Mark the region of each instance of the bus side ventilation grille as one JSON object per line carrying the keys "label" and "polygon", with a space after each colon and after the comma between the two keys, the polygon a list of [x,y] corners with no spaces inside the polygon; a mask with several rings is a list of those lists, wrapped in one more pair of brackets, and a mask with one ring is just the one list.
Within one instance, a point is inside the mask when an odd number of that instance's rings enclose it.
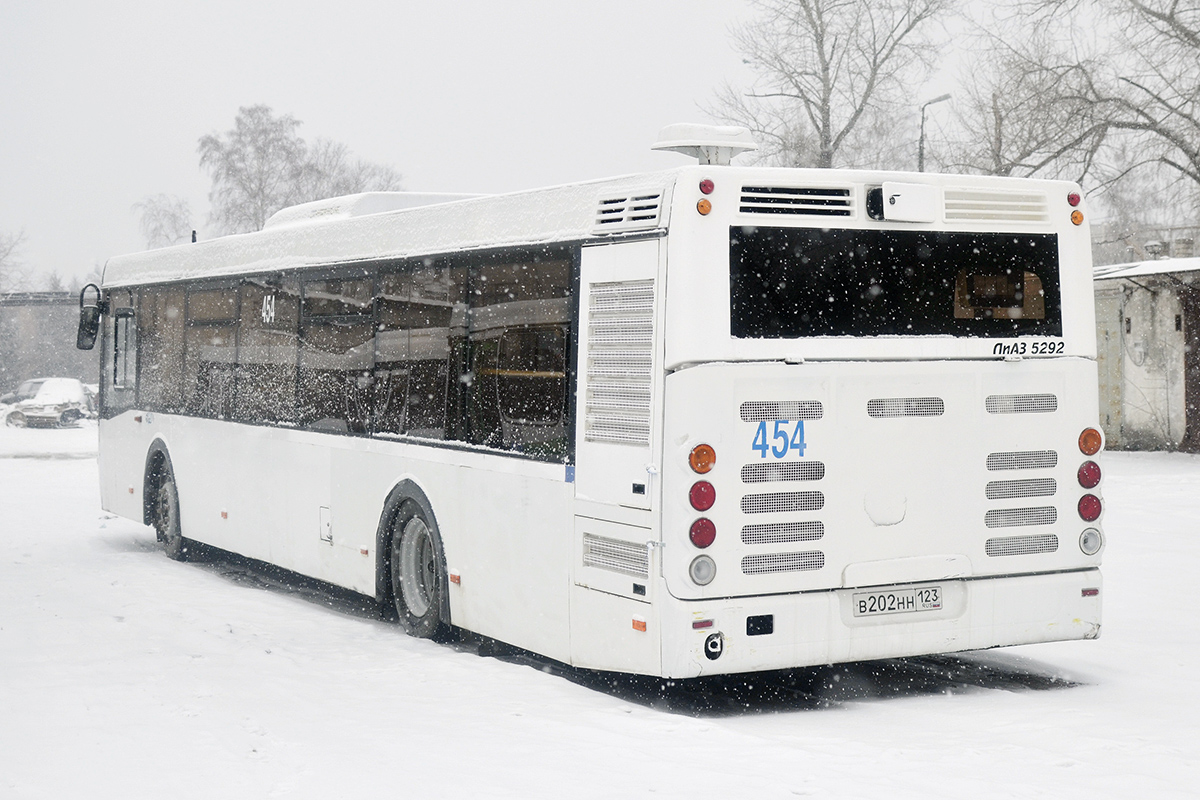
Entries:
{"label": "bus side ventilation grille", "polygon": [[649,574],[649,551],[646,545],[637,543],[597,536],[592,534],[583,533],[583,561],[584,565],[637,577],[647,578]]}
{"label": "bus side ventilation grille", "polygon": [[868,400],[867,412],[870,417],[877,418],[912,417],[924,417],[941,416],[945,413],[944,402],[941,398],[933,397],[917,397],[913,398],[885,398]]}
{"label": "bus side ventilation grille", "polygon": [[743,186],[739,211],[746,214],[797,215],[827,217],[853,217],[853,198],[850,188],[824,188],[777,187]]}
{"label": "bus side ventilation grille", "polygon": [[990,528],[1047,525],[1054,524],[1057,520],[1057,509],[1052,506],[1042,507],[1019,508],[1013,509],[996,509],[985,512],[985,525]]}
{"label": "bus side ventilation grille", "polygon": [[584,429],[586,441],[645,446],[650,443],[650,419],[653,353],[654,280],[626,282],[591,284],[589,288],[586,366],[587,385]]}
{"label": "bus side ventilation grille", "polygon": [[1002,481],[990,481],[986,487],[986,497],[990,500],[1009,499],[1030,497],[1051,496],[1056,495],[1056,480],[1052,478],[1031,479]]}
{"label": "bus side ventilation grille", "polygon": [[746,422],[808,420],[822,419],[823,415],[823,404],[819,401],[749,401],[741,404],[740,411],[741,419]]}
{"label": "bus side ventilation grille", "polygon": [[744,544],[767,544],[786,543],[804,541],[815,541],[823,538],[825,530],[823,522],[818,521],[796,522],[753,525],[743,526],[741,533],[741,539]]}
{"label": "bus side ventilation grille", "polygon": [[824,505],[824,496],[822,492],[816,491],[795,492],[764,494],[752,494],[741,497],[741,511],[746,514],[761,513],[771,513],[805,511],[813,511],[822,509]]}
{"label": "bus side ventilation grille", "polygon": [[987,458],[987,470],[992,471],[1016,470],[1025,469],[1040,469],[1053,468],[1057,466],[1057,452],[1048,451],[1025,451],[990,453]]}
{"label": "bus side ventilation grille", "polygon": [[1052,394],[1031,394],[1029,395],[991,395],[986,398],[985,405],[987,412],[993,414],[1036,413],[1049,413],[1057,411],[1057,396]]}
{"label": "bus side ventilation grille", "polygon": [[744,483],[753,483],[783,481],[814,481],[823,479],[825,474],[825,464],[818,461],[801,461],[799,462],[787,462],[761,463],[744,465],[741,470],[741,478]]}
{"label": "bus side ventilation grille", "polygon": [[985,544],[985,551],[988,556],[995,557],[1049,553],[1057,552],[1059,544],[1057,536],[1050,534],[1009,537],[1000,537],[988,539]]}
{"label": "bus side ventilation grille", "polygon": [[819,551],[807,551],[805,552],[749,555],[744,557],[741,562],[742,572],[747,575],[799,571],[812,571],[821,569],[824,565],[825,557],[824,553]]}
{"label": "bus side ventilation grille", "polygon": [[946,188],[945,193],[945,218],[946,222],[961,221],[1017,222],[1041,223],[1049,220],[1045,193],[1035,193],[953,188]]}
{"label": "bus side ventilation grille", "polygon": [[613,233],[643,230],[652,230],[659,227],[661,214],[662,194],[661,192],[601,199],[598,205],[593,233]]}

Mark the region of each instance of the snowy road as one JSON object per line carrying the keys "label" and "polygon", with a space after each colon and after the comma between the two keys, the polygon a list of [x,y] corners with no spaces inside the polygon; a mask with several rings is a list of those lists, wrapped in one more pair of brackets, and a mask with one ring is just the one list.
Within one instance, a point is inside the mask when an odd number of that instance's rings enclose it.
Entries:
{"label": "snowy road", "polygon": [[406,638],[395,627],[358,612],[347,599],[288,584],[231,560],[181,565],[163,556],[150,529],[99,512],[93,426],[75,430],[0,430],[0,798],[174,798],[528,797],[1049,797],[1196,797],[1200,786],[1200,625],[1196,602],[1200,549],[1200,458],[1170,454],[1109,454],[1106,459],[1105,625],[1101,640],[1025,647],[964,656],[797,672],[739,683],[719,680],[658,691],[652,682],[624,681],[606,690],[601,679],[519,658],[481,657],[479,644],[441,645]]}

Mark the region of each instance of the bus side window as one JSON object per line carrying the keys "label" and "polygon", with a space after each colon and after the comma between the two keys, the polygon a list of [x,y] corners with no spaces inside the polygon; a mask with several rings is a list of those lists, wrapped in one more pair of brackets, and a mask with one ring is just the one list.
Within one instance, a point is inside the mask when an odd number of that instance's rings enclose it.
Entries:
{"label": "bus side window", "polygon": [[141,289],[139,298],[138,335],[140,348],[139,405],[148,410],[169,412],[181,410],[183,385],[184,319],[185,296],[183,288],[156,286]]}
{"label": "bus side window", "polygon": [[111,335],[106,342],[103,388],[105,393],[103,405],[106,413],[119,412],[133,408],[136,402],[137,378],[137,322],[135,314],[133,293],[118,289],[109,295],[111,319]]}
{"label": "bus side window", "polygon": [[232,400],[236,351],[238,298],[236,290],[231,289],[189,289],[187,300],[187,319],[184,382],[185,409],[187,414],[215,418],[227,418],[230,414]]}
{"label": "bus side window", "polygon": [[240,304],[237,377],[234,397],[233,416],[238,419],[261,422],[286,423],[294,421],[296,413],[296,382],[298,342],[299,284],[294,280],[249,279],[240,286]]}
{"label": "bus side window", "polygon": [[375,338],[373,278],[359,272],[351,277],[304,281],[303,288],[298,390],[298,423],[327,432],[364,433],[369,429],[374,402],[373,377]]}
{"label": "bus side window", "polygon": [[556,253],[557,258],[533,256],[482,264],[472,276],[470,327],[472,362],[469,409],[473,440],[478,443],[531,454],[549,460],[558,460],[569,453],[566,428],[567,360],[566,353],[571,315],[570,301],[572,273],[571,261]]}

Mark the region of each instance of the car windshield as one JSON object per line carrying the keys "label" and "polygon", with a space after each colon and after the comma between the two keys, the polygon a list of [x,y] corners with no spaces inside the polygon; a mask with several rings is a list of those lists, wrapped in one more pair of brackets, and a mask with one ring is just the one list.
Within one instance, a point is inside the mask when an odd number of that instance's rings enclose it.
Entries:
{"label": "car windshield", "polygon": [[18,388],[15,394],[17,400],[29,399],[35,397],[45,380],[30,380],[22,383]]}
{"label": "car windshield", "polygon": [[34,398],[37,403],[50,404],[77,402],[81,403],[86,402],[82,384],[75,379],[52,378],[43,380]]}

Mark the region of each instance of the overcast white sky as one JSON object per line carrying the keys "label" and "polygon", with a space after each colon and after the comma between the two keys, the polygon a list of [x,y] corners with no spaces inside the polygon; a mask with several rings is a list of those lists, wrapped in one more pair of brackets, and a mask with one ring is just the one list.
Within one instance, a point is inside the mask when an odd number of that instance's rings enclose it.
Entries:
{"label": "overcast white sky", "polygon": [[0,0],[0,232],[26,234],[22,256],[39,281],[53,269],[66,280],[83,274],[113,255],[145,248],[132,205],[149,194],[166,193],[188,197],[201,231],[206,223],[209,178],[199,170],[196,148],[200,135],[231,129],[238,107],[262,102],[302,121],[301,136],[344,141],[355,155],[397,167],[411,191],[499,192],[684,164],[682,156],[648,151],[660,127],[675,121],[706,121],[701,109],[723,82],[748,83],[750,74],[730,45],[729,26],[752,13],[744,0],[526,0],[439,2],[373,0],[254,2],[250,0],[79,2]]}

